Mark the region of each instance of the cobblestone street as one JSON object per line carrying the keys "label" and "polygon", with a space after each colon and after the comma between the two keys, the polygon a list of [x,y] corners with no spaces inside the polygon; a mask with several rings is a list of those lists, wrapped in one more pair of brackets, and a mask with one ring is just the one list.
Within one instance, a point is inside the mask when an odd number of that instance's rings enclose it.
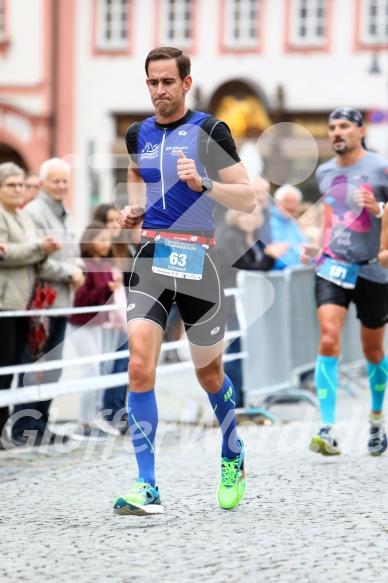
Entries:
{"label": "cobblestone street", "polygon": [[211,427],[200,429],[195,426],[161,423],[158,437],[157,473],[165,515],[149,518],[115,516],[112,511],[113,498],[125,492],[136,477],[134,456],[129,438],[118,438],[111,442],[69,442],[66,453],[59,453],[55,446],[0,452],[1,506],[0,514],[1,546],[0,581],[59,582],[66,581],[128,583],[139,577],[144,582],[159,581],[171,583],[243,581],[283,582],[358,581],[385,581],[388,565],[388,502],[386,490],[388,457],[374,458],[366,454],[368,392],[362,388],[356,400],[341,391],[339,402],[339,421],[352,419],[349,427],[341,427],[343,455],[328,459],[309,452],[307,443],[319,424],[318,414],[304,403],[277,405],[272,409],[280,418],[290,422],[271,426],[242,423],[240,433],[247,441],[248,453],[247,461],[248,491],[240,506],[232,511],[218,509],[215,496],[219,472],[219,431]]}

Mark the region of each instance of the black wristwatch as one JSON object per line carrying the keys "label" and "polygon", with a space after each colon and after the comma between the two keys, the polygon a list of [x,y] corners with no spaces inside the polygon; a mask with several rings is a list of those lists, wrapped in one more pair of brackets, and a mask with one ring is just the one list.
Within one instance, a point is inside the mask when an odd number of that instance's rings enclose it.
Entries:
{"label": "black wristwatch", "polygon": [[202,177],[202,183],[203,189],[200,193],[200,194],[204,194],[207,192],[211,191],[213,187],[213,181],[209,178],[205,176],[206,177]]}

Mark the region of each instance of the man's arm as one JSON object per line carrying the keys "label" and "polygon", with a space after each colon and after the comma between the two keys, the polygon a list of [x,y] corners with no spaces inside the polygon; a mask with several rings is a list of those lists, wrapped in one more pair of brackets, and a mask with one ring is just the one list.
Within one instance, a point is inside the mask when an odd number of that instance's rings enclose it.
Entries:
{"label": "man's arm", "polygon": [[[222,182],[213,181],[213,186],[212,190],[204,194],[228,208],[244,212],[251,213],[256,206],[256,197],[250,182],[248,174],[243,163],[239,162],[217,171]],[[203,191],[202,179],[197,170],[194,159],[186,158],[182,151],[179,150],[177,168],[178,176],[182,182],[186,182],[191,189],[197,192]]]}
{"label": "man's arm", "polygon": [[228,208],[249,213],[253,212],[256,206],[256,197],[247,172],[244,163],[240,162],[226,168],[219,170],[219,175],[222,182],[213,182],[213,189],[209,192],[208,196]]}
{"label": "man's arm", "polygon": [[381,230],[380,241],[380,250],[378,254],[378,259],[381,266],[388,269],[388,205],[385,205],[384,212],[382,218]]}
{"label": "man's arm", "polygon": [[127,175],[127,182],[128,204],[121,212],[119,221],[122,227],[129,229],[137,228],[143,221],[145,211],[146,197],[146,187],[135,162],[130,159],[130,162]]}

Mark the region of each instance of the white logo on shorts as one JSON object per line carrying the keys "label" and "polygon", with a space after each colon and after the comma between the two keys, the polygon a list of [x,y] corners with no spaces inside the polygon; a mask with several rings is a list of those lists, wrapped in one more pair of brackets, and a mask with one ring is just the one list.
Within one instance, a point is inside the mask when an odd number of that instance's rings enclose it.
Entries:
{"label": "white logo on shorts", "polygon": [[211,335],[214,335],[218,333],[220,329],[220,327],[217,327],[212,330],[211,331]]}
{"label": "white logo on shorts", "polygon": [[135,304],[133,303],[131,304],[129,304],[127,308],[127,312],[130,311],[135,308]]}

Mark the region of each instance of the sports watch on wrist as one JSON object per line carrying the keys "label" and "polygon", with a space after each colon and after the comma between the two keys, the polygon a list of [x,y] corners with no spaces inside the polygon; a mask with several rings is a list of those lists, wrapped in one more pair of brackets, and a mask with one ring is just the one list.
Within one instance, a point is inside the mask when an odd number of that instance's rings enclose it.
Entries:
{"label": "sports watch on wrist", "polygon": [[204,194],[209,191],[212,190],[213,186],[213,181],[209,178],[205,176],[206,177],[202,177],[202,183],[203,189],[200,193],[200,194]]}
{"label": "sports watch on wrist", "polygon": [[382,202],[380,202],[378,203],[380,210],[379,212],[376,216],[375,214],[375,218],[382,218],[384,212],[384,208],[386,203]]}

